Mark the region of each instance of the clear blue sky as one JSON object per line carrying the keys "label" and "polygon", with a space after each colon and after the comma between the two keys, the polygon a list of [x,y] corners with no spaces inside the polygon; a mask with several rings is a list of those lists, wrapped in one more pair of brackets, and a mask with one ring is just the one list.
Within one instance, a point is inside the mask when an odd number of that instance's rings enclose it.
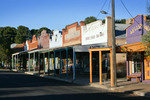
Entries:
{"label": "clear blue sky", "polygon": [[[16,27],[16,28],[20,25],[26,26],[30,29],[38,29],[42,27],[47,27],[50,29],[57,29],[62,30],[63,27],[64,29],[66,25],[71,24],[75,22],[78,22],[85,19],[86,17],[93,16],[97,17],[98,14],[101,9],[103,4],[104,4],[105,0],[0,0],[0,27],[10,26],[12,27]],[[146,1],[148,0],[123,0],[124,3],[134,17],[139,14],[147,14],[146,9]],[[120,0],[115,0],[115,6],[116,19],[127,19],[132,17],[127,13],[127,12],[121,3]],[[106,4],[102,10],[110,11],[108,12],[111,13],[111,5],[109,8],[110,0],[107,0]],[[104,19],[107,15],[99,14],[98,19]]]}

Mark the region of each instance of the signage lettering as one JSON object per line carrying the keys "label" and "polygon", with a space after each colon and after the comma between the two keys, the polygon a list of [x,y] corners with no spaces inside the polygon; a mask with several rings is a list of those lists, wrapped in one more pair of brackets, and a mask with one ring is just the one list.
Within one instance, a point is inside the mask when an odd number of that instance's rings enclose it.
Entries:
{"label": "signage lettering", "polygon": [[98,34],[86,37],[85,40],[90,40],[104,36],[104,33],[101,32]]}

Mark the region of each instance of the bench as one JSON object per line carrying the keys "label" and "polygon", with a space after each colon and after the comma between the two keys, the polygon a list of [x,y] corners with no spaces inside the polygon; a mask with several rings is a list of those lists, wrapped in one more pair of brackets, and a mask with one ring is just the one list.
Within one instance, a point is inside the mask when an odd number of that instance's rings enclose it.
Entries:
{"label": "bench", "polygon": [[135,75],[131,75],[127,76],[127,81],[131,81],[131,78],[136,78],[136,81],[139,82],[140,82],[140,80],[141,76],[137,75],[139,76]]}

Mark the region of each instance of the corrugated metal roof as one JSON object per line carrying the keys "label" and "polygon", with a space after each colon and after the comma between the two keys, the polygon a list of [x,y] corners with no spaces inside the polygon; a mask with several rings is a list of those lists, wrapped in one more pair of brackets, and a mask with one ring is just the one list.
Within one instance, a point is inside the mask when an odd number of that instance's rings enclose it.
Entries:
{"label": "corrugated metal roof", "polygon": [[115,24],[115,30],[116,38],[126,38],[126,30],[125,29],[129,26],[131,25],[129,24]]}

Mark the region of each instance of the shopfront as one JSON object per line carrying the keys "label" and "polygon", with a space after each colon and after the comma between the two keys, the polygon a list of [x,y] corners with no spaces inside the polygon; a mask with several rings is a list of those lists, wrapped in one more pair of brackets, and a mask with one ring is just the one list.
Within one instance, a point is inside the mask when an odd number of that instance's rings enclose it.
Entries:
{"label": "shopfront", "polygon": [[139,81],[150,83],[150,74],[149,59],[145,56],[145,52],[144,52],[145,50],[143,45],[141,41],[143,35],[147,33],[147,30],[148,32],[150,28],[149,27],[146,22],[147,17],[143,15],[137,15],[133,20],[133,21],[132,25],[128,27],[126,32],[127,40],[127,45],[123,46],[126,48],[128,54],[127,59],[127,76],[128,80],[135,80],[135,76],[138,80],[139,77]]}
{"label": "shopfront", "polygon": [[[91,45],[91,48],[89,49],[90,59],[90,83],[94,82],[93,81],[93,78],[95,74],[99,77],[99,81],[101,85],[102,83],[102,81],[106,81],[110,79],[111,79],[111,86],[113,86],[113,78],[112,62],[111,63],[112,57],[111,58],[112,52],[111,48],[112,42],[111,41],[112,34],[111,21],[111,17],[106,17],[105,19],[105,23],[102,23],[102,20],[99,20],[86,25],[82,27],[82,45]],[[125,36],[126,32],[125,29],[130,25],[124,24],[115,24],[116,28],[116,45],[121,45],[125,44],[126,40],[125,42],[126,37]],[[117,52],[116,57],[117,63],[116,61],[117,67],[117,75],[120,77],[121,74],[119,73],[126,73],[126,53]],[[125,75],[122,76],[125,77]]]}

